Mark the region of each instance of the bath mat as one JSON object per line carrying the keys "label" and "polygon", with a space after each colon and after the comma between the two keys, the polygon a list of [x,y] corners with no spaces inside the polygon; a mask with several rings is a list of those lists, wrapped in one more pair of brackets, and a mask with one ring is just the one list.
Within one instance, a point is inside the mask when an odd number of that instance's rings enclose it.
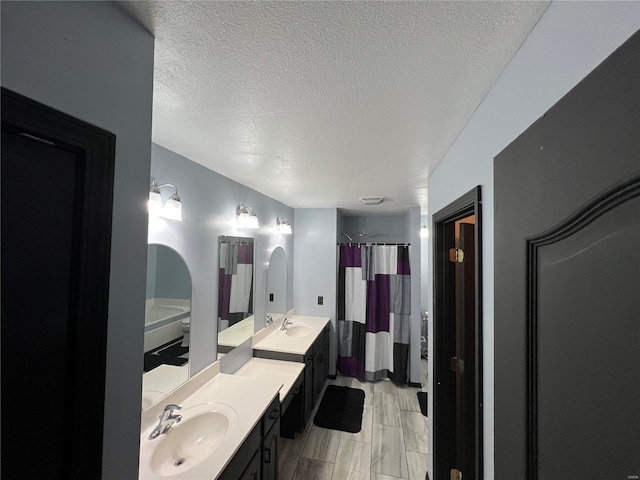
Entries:
{"label": "bath mat", "polygon": [[356,389],[348,387],[329,385],[326,389],[314,419],[314,424],[319,427],[353,433],[358,433],[361,429],[365,392],[361,389]]}
{"label": "bath mat", "polygon": [[427,392],[417,392],[418,402],[419,400],[420,408],[422,413],[426,418],[427,414]]}

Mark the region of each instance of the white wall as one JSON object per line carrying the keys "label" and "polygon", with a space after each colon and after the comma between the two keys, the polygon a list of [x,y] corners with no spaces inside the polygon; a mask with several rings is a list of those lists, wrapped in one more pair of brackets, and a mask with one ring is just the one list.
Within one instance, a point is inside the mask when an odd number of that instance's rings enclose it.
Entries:
{"label": "white wall", "polygon": [[[266,283],[267,267],[271,253],[276,246],[282,246],[287,256],[289,278],[293,280],[293,235],[281,235],[275,232],[276,220],[280,216],[288,218],[295,233],[293,209],[248,187],[233,181],[161,146],[153,143],[152,150],[151,175],[161,183],[171,183],[177,187],[183,204],[182,210],[183,222],[177,222],[161,219],[150,224],[149,233],[149,243],[159,243],[173,248],[183,256],[191,273],[192,289],[189,365],[190,375],[197,373],[215,360],[217,351],[217,339],[219,236],[223,235],[253,237],[255,241],[254,312],[256,326],[263,325],[266,317]],[[241,203],[254,208],[258,216],[262,228],[254,230],[240,228],[236,220],[236,207]],[[163,199],[173,193],[172,188],[163,189]],[[293,298],[291,282],[289,298]]]}
{"label": "white wall", "polygon": [[[333,208],[314,209],[295,209],[295,218],[294,239],[296,247],[296,256],[294,264],[294,306],[297,314],[330,317],[333,326],[330,347],[330,362],[329,375],[335,375],[336,344],[335,337],[336,322],[337,264],[337,249],[336,240],[337,236],[338,214],[337,209]],[[323,296],[324,301],[322,306],[317,304],[317,296]]]}
{"label": "white wall", "polygon": [[[483,238],[483,290],[484,432],[484,479],[494,479],[494,395],[494,341],[493,222],[493,158],[628,38],[640,28],[640,2],[554,2],[548,9],[512,61],[493,87],[428,181],[428,202],[430,215],[438,211],[478,184],[482,186]],[[433,446],[432,403],[429,403],[429,443]],[[433,320],[429,324],[430,352],[433,351]],[[429,364],[430,391],[433,392],[433,364]],[[428,291],[433,292],[433,279],[431,271],[428,278]],[[432,311],[432,295],[428,296],[429,311]],[[429,463],[430,478],[434,478],[430,458]],[[430,247],[428,265],[432,265],[432,252]]]}
{"label": "white wall", "polygon": [[145,294],[147,221],[146,206],[150,160],[154,37],[112,2],[1,2],[2,60],[2,86],[116,134],[116,154],[112,230],[104,424],[103,479],[137,478],[140,419],[140,402]]}

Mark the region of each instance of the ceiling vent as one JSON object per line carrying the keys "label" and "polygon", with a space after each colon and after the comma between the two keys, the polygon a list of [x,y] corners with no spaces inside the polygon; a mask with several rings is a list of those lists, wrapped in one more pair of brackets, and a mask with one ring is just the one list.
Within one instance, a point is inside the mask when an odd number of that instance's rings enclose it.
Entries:
{"label": "ceiling vent", "polygon": [[378,205],[382,203],[384,199],[384,197],[359,197],[360,202],[363,204],[368,206],[373,205]]}

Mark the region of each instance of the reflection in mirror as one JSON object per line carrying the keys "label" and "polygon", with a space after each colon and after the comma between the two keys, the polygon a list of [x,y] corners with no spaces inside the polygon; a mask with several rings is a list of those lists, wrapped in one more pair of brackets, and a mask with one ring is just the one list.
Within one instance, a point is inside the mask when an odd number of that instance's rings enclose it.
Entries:
{"label": "reflection in mirror", "polygon": [[219,244],[219,280],[218,303],[218,353],[227,353],[253,335],[254,329],[253,302],[254,244],[254,238],[221,236]]}
{"label": "reflection in mirror", "polygon": [[144,342],[144,366],[142,408],[147,408],[188,379],[189,332],[190,328],[191,280],[189,271],[182,257],[174,250],[166,246],[152,244],[148,247]]}
{"label": "reflection in mirror", "polygon": [[274,321],[287,312],[287,262],[286,253],[282,247],[276,247],[272,253],[269,262],[267,270],[267,292],[266,303],[267,315],[271,317]]}

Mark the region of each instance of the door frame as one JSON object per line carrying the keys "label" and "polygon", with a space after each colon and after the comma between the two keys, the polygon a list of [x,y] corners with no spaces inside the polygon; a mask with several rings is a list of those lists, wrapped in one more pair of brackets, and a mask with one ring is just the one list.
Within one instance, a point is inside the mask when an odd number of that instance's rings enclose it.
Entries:
{"label": "door frame", "polygon": [[[112,220],[116,136],[111,133],[2,87],[0,91],[2,112],[2,129],[40,141],[74,153],[79,158],[76,185],[73,237],[74,262],[71,274],[71,293],[69,301],[69,347],[67,351],[67,373],[69,380],[65,386],[69,402],[64,412],[51,412],[67,418],[68,426],[65,432],[55,432],[57,442],[62,442],[69,451],[67,464],[63,476],[70,479],[100,478],[102,471],[105,387]],[[22,392],[10,390],[10,386],[2,384],[2,391],[3,421],[5,427],[5,415],[11,415],[10,398],[27,405],[34,402]],[[25,461],[30,459],[28,445],[14,445],[12,453],[18,452]],[[34,390],[29,394],[37,402],[48,394],[38,390],[38,382],[34,380]],[[2,446],[9,444],[3,427]],[[3,358],[3,368],[10,368]],[[63,473],[52,472],[52,478]],[[43,432],[32,432],[37,436]],[[19,353],[20,345],[15,347]]]}
{"label": "door frame", "polygon": [[435,478],[449,478],[448,451],[446,445],[450,440],[448,418],[455,413],[455,397],[451,397],[448,383],[449,363],[449,356],[445,346],[451,343],[453,334],[455,339],[455,314],[455,279],[452,275],[456,265],[449,262],[449,244],[452,230],[455,226],[455,222],[471,215],[475,215],[476,219],[474,244],[475,248],[475,310],[474,335],[475,363],[476,367],[474,372],[475,410],[473,429],[473,438],[474,452],[470,454],[475,465],[476,479],[483,479],[483,416],[482,311],[482,240],[481,187],[477,186],[432,216],[432,231],[434,232],[433,263],[434,363],[433,425],[434,431],[433,458],[433,469]]}

